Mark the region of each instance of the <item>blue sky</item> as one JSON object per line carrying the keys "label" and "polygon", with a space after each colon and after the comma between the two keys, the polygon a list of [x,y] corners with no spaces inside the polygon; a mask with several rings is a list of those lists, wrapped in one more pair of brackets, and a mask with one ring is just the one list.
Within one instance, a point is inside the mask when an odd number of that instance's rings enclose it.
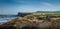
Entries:
{"label": "blue sky", "polygon": [[42,11],[60,11],[60,0],[0,0],[0,14],[17,14],[19,12],[29,12]]}

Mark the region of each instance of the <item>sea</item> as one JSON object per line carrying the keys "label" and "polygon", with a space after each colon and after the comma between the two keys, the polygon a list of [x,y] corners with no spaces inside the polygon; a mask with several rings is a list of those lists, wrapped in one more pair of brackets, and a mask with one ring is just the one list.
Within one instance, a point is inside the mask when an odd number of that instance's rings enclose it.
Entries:
{"label": "sea", "polygon": [[4,23],[8,22],[14,19],[20,17],[16,15],[0,15],[0,25]]}

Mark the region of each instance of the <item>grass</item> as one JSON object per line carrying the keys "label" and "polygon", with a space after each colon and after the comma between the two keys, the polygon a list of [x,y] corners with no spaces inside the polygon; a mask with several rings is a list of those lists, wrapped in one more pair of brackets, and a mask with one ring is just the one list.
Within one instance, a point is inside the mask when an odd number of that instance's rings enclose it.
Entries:
{"label": "grass", "polygon": [[[44,25],[43,28],[41,28],[41,26],[42,24],[46,25],[46,22],[49,22],[48,25],[50,27],[49,23],[53,24],[53,25],[51,25],[52,27],[54,29],[53,27],[57,27],[57,26],[60,26],[59,24],[60,23],[60,19],[56,19],[56,18],[60,18],[60,17],[57,17],[60,16],[60,12],[34,12],[34,13],[32,12],[32,15],[27,15],[23,17],[20,17],[16,19],[9,22],[8,22],[9,25],[13,24],[12,25],[16,25],[16,26],[20,27],[20,26],[23,26],[27,24],[28,26],[22,27],[22,28],[18,28],[18,29],[49,29],[49,28],[44,28]],[[55,16],[53,17],[54,19],[51,19],[50,16]],[[55,18],[56,20],[54,20]],[[36,24],[38,24],[36,25]],[[58,24],[56,25],[56,24]],[[47,17],[48,16],[48,17]],[[43,20],[43,21],[42,20]],[[50,20],[50,21],[49,20]],[[42,22],[41,22],[42,21]],[[44,23],[45,23],[45,24]],[[22,25],[23,24],[23,25]],[[31,24],[31,25],[30,24]],[[30,25],[30,26],[29,26]],[[40,25],[40,26],[39,25]],[[60,29],[60,28],[59,29]]]}

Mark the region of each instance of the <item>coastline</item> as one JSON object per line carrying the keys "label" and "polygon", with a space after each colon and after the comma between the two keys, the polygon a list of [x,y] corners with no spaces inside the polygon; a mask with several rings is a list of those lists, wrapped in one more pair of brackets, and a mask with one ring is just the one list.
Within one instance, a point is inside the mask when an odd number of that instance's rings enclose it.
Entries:
{"label": "coastline", "polygon": [[[59,26],[60,26],[60,25],[58,25],[59,23],[57,21],[60,19],[53,20],[55,19],[51,20],[45,19],[47,20],[43,19],[46,18],[45,15],[43,15],[42,16],[45,16],[41,18],[42,17],[38,17],[41,16],[41,15],[26,15],[28,16],[20,17],[19,17],[6,23],[1,26],[6,25],[11,25],[16,27],[21,28],[28,26],[41,28],[56,28],[54,27],[58,28],[56,27]],[[56,26],[55,21],[57,24],[57,26]],[[51,19],[50,17],[49,19]]]}

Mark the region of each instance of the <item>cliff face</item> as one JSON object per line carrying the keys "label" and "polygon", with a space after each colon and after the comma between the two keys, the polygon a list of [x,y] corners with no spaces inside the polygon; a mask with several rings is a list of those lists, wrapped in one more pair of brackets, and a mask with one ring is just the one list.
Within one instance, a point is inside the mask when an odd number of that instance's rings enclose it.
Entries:
{"label": "cliff face", "polygon": [[20,13],[19,11],[18,16],[23,17],[27,15],[33,14],[31,13]]}

